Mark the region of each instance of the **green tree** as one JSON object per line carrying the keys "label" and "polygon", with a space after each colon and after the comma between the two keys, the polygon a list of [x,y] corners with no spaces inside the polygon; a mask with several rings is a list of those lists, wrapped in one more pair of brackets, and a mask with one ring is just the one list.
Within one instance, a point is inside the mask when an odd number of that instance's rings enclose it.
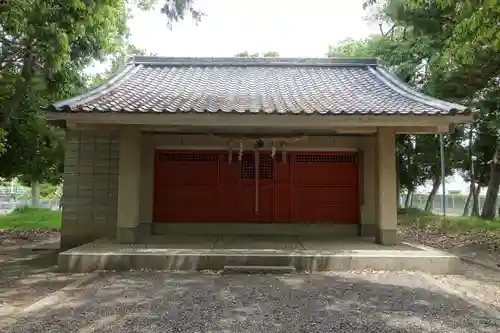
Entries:
{"label": "green tree", "polygon": [[2,132],[3,154],[0,160],[0,174],[4,177],[11,178],[18,177],[23,183],[32,187],[32,196],[34,207],[39,205],[41,182],[59,183],[61,178],[64,149],[64,131],[47,124],[42,107],[51,101],[65,98],[80,92],[85,88],[86,77],[82,74],[84,67],[96,59],[102,59],[105,55],[120,49],[126,39],[126,14],[125,3],[117,1],[102,1],[98,3],[84,3],[80,1],[67,2],[28,0],[12,0],[5,4],[7,11],[0,11],[0,41],[1,45],[0,90],[0,115],[2,115]]}
{"label": "green tree", "polygon": [[6,128],[13,115],[18,112],[28,89],[35,89],[34,80],[38,89],[57,90],[59,82],[55,79],[66,63],[70,62],[80,69],[94,59],[100,59],[107,53],[115,51],[123,42],[127,32],[126,22],[127,16],[126,5],[124,1],[105,0],[97,2],[84,2],[80,0],[65,1],[27,0],[11,0],[4,3],[4,7],[0,14],[0,29],[1,55],[0,83],[5,84],[4,78],[9,77],[8,88],[2,87],[1,94],[8,92],[8,98],[4,99],[0,110],[2,117],[1,128]]}
{"label": "green tree", "polygon": [[[9,0],[1,3],[0,18],[0,85],[8,81],[7,87],[0,87],[0,95],[6,96],[0,106],[0,129],[5,129],[14,114],[19,111],[23,98],[35,77],[39,77],[40,88],[58,90],[58,82],[56,78],[66,62],[71,62],[80,70],[94,60],[102,60],[107,54],[119,52],[128,36],[126,21],[128,16],[127,3],[137,5],[143,9],[149,9],[159,2],[155,0],[137,0],[121,1],[111,0],[93,1],[71,0],[66,1],[28,0]],[[160,10],[168,17],[167,23],[170,27],[172,22],[183,19],[186,12],[190,12],[193,18],[198,22],[204,14],[194,8],[192,0],[166,0]]]}
{"label": "green tree", "polygon": [[56,185],[60,183],[63,169],[64,153],[64,130],[47,124],[46,120],[43,114],[38,111],[38,103],[31,100],[25,100],[22,105],[22,110],[20,117],[16,117],[9,125],[6,138],[7,143],[5,152],[0,160],[0,167],[1,175],[9,179],[16,177],[24,184],[31,187],[32,206],[38,207],[40,202],[40,185],[45,182]]}
{"label": "green tree", "polygon": [[234,56],[239,57],[259,57],[259,53],[254,53],[250,54],[248,51],[244,51],[239,53],[238,53]]}
{"label": "green tree", "polygon": [[[420,36],[415,38],[401,27],[392,27],[388,32],[361,40],[348,39],[336,45],[329,47],[328,56],[333,57],[343,56],[356,57],[379,57],[388,68],[402,80],[420,90],[425,87],[428,77],[422,65],[433,56],[431,45],[432,41],[428,38]],[[410,204],[411,195],[419,185],[423,185],[428,180],[432,180],[433,186],[426,205],[426,210],[431,210],[434,199],[442,180],[440,167],[439,142],[439,135],[396,135],[398,186],[400,190],[407,193],[406,204]],[[453,161],[459,158],[464,158],[463,148],[459,144],[463,136],[460,127],[445,143],[446,147],[445,154],[446,176],[452,175],[454,169]]]}
{"label": "green tree", "polygon": [[118,71],[121,67],[125,65],[128,59],[134,56],[138,56],[145,55],[154,56],[157,54],[149,53],[143,49],[138,48],[135,46],[127,42],[122,45],[118,51],[113,53],[108,56],[106,60],[109,64],[106,70],[102,73],[97,74],[89,80],[89,87],[97,86],[105,81],[112,75]]}
{"label": "green tree", "polygon": [[[125,61],[128,56],[146,53],[129,44],[126,22],[128,16],[127,1],[106,0],[95,2],[77,0],[63,1],[21,0],[12,0],[1,3],[0,18],[0,148],[0,175],[9,178],[18,177],[23,183],[31,186],[33,203],[37,207],[40,196],[40,183],[58,184],[61,178],[64,149],[64,131],[47,124],[41,108],[48,103],[75,95],[88,88],[89,78],[84,75],[84,69],[95,61],[109,60],[111,64],[110,69],[104,76],[116,71]],[[191,9],[191,1],[176,0],[167,2],[161,11],[168,16],[169,21],[183,19],[185,10]],[[198,19],[203,15],[195,10],[191,10],[193,17]],[[132,1],[145,8],[148,1]],[[102,77],[89,81],[93,83],[98,82]]]}
{"label": "green tree", "polygon": [[[484,172],[485,168],[482,160],[490,161],[488,173],[489,174],[487,198],[481,215],[485,218],[494,218],[500,180],[500,159],[498,159],[498,133],[487,128],[498,128],[499,121],[496,102],[498,98],[498,74],[500,70],[500,27],[495,22],[500,22],[500,0],[482,1],[454,0],[389,0],[384,3],[381,1],[367,0],[364,6],[369,6],[378,3],[382,11],[376,17],[392,24],[390,35],[392,36],[402,33],[403,37],[413,43],[422,45],[421,51],[427,54],[424,59],[420,85],[420,89],[436,97],[461,103],[474,107],[479,107],[488,111],[479,113],[475,127],[475,134],[470,137],[471,141],[479,140],[483,156],[477,160],[479,165],[473,176],[470,171],[472,154],[479,148],[473,141],[467,162],[455,161],[455,167],[460,169],[471,180],[477,176],[479,184],[484,181],[483,174],[475,174],[479,171]],[[474,188],[474,181],[471,187],[471,193],[475,194],[478,190]]]}
{"label": "green tree", "polygon": [[[261,56],[258,52],[254,53],[250,53],[247,51],[242,52],[238,53],[234,56],[239,57],[257,57]],[[262,57],[279,57],[279,53],[275,51],[269,51],[262,53]]]}
{"label": "green tree", "polygon": [[266,51],[268,52],[264,52],[262,56],[265,57],[278,57],[280,56],[278,52],[274,51]]}
{"label": "green tree", "polygon": [[166,15],[168,27],[172,29],[172,23],[185,19],[186,13],[189,13],[196,23],[199,23],[205,14],[205,13],[195,7],[194,8],[195,0],[131,0],[130,2],[137,5],[140,9],[147,10],[155,9],[159,4],[161,7],[160,9],[162,14]]}
{"label": "green tree", "polygon": [[[498,130],[500,119],[500,87],[496,86],[492,86],[488,91],[483,94],[477,103],[477,107],[481,109],[477,122],[478,134],[473,146],[473,153],[477,156],[479,164],[476,164],[478,173],[476,177],[487,184],[487,192],[481,215],[484,219],[493,219],[496,215],[497,200],[500,183],[500,134]],[[486,183],[486,174],[488,180]]]}

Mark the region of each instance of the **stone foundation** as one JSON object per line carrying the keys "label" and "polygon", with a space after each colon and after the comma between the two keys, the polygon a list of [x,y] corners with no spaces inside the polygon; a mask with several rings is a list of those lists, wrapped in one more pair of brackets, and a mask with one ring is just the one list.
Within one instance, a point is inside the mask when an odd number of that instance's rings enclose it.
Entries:
{"label": "stone foundation", "polygon": [[179,236],[171,237],[153,236],[144,244],[119,244],[114,241],[102,239],[59,254],[59,267],[61,271],[79,273],[101,270],[118,270],[143,269],[179,271],[224,270],[228,265],[252,268],[271,269],[275,266],[293,268],[299,272],[344,271],[368,269],[377,270],[397,270],[420,271],[433,274],[454,274],[461,273],[460,259],[456,256],[432,248],[404,243],[396,246],[385,246],[374,244],[372,239],[326,240],[322,238],[273,236],[249,237],[235,235],[231,236]]}

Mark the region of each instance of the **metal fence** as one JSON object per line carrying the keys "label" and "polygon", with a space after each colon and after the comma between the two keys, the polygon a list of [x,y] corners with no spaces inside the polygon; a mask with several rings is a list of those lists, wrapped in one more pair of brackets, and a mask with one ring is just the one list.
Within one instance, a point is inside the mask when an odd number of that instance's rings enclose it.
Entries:
{"label": "metal fence", "polygon": [[[467,198],[467,195],[450,194],[446,196],[446,214],[452,216],[452,215],[461,216],[463,212]],[[31,200],[18,200],[14,201],[8,199],[4,201],[0,199],[0,214],[8,213],[17,208],[26,207],[31,207]],[[427,194],[414,194],[412,201],[411,208],[415,208],[424,209],[428,196]],[[56,199],[57,200],[41,200],[40,205],[41,208],[46,208],[54,210],[60,210],[60,200]],[[442,205],[442,194],[436,194],[434,199],[432,212],[439,214],[443,213]],[[485,200],[485,196],[479,196],[479,207],[481,212],[481,210]],[[406,196],[402,194],[400,198],[401,207],[404,207]],[[472,207],[472,201],[469,207],[469,213]]]}
{"label": "metal fence", "polygon": [[[468,195],[448,194],[445,199],[446,199],[446,211],[447,215],[454,215],[461,216],[464,210]],[[415,208],[424,209],[428,198],[428,194],[414,194],[413,197],[411,208]],[[436,194],[434,199],[432,211],[439,214],[443,214],[442,199],[442,194]],[[485,196],[479,196],[479,210],[481,211],[483,205],[485,200]],[[401,206],[404,206],[406,196],[402,195],[400,199],[401,201]],[[472,207],[472,201],[469,206],[469,214]]]}
{"label": "metal fence", "polygon": [[[31,200],[27,200],[7,201],[0,202],[0,214],[5,214],[11,212],[15,209],[18,208],[27,207],[31,207]],[[45,208],[55,210],[59,210],[60,208],[60,201],[58,200],[41,200],[40,203],[40,208]]]}

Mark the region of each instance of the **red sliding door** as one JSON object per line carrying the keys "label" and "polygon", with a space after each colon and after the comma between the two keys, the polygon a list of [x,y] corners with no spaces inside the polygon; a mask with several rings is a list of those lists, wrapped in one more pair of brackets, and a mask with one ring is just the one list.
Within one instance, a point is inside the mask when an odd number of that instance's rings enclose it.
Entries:
{"label": "red sliding door", "polygon": [[230,162],[228,152],[200,151],[168,151],[158,150],[155,157],[155,177],[154,218],[156,222],[297,222],[320,223],[359,223],[359,176],[357,156],[355,153],[288,153],[285,161],[280,154],[272,157],[270,152],[261,151],[257,155],[253,152],[244,152],[240,162],[238,154],[234,152]]}

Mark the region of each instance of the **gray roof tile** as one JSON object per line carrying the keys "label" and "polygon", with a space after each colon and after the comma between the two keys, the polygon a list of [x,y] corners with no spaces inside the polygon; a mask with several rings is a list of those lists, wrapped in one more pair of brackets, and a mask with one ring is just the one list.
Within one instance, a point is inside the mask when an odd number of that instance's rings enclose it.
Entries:
{"label": "gray roof tile", "polygon": [[51,111],[98,112],[209,112],[300,114],[334,114],[339,115],[360,114],[465,114],[471,111],[463,106],[445,102],[414,91],[378,65],[375,59],[312,59],[268,58],[178,58],[136,57],[121,71],[103,85],[81,96],[55,103],[51,107]]}

